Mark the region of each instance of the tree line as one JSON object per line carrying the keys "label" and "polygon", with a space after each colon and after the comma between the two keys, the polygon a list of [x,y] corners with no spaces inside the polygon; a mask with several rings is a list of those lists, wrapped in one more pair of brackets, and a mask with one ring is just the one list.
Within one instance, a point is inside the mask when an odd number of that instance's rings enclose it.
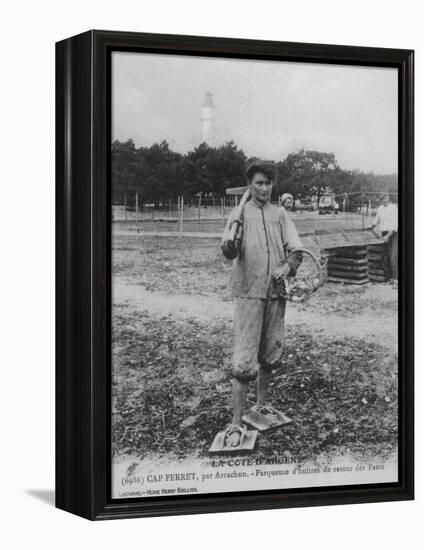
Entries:
{"label": "tree line", "polygon": [[[139,204],[154,204],[157,208],[166,206],[169,200],[176,202],[178,196],[183,195],[186,202],[195,201],[201,192],[204,197],[222,197],[228,187],[240,187],[246,185],[245,169],[247,163],[255,159],[249,158],[232,140],[219,147],[211,147],[204,143],[184,155],[171,150],[167,142],[156,143],[149,147],[136,147],[132,140],[122,142],[115,140],[112,145],[111,167],[112,171],[112,204],[123,204],[125,195],[128,205],[134,205],[136,192],[139,194]],[[362,200],[362,193],[374,192],[376,201],[379,193],[388,192],[397,193],[397,174],[381,175],[341,169],[333,153],[314,151],[300,150],[275,163],[276,177],[273,192],[273,199],[286,192],[291,193],[295,199],[302,200],[315,196],[319,200],[329,190],[336,194],[336,201],[346,199],[352,204],[360,204]]]}

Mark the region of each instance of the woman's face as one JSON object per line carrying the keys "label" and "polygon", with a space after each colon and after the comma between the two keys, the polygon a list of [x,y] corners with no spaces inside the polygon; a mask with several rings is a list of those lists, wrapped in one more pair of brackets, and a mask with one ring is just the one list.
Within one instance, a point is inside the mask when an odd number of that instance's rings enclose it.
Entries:
{"label": "woman's face", "polygon": [[283,205],[286,210],[291,210],[293,205],[293,200],[291,198],[287,198],[284,202]]}

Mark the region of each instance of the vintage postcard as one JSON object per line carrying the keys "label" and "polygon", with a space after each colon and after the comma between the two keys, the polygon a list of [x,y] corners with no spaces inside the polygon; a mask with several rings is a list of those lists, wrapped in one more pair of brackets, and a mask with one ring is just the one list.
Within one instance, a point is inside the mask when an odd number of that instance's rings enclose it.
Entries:
{"label": "vintage postcard", "polygon": [[208,57],[113,51],[111,70],[112,377],[112,499],[387,483],[398,482],[398,74],[397,68]]}

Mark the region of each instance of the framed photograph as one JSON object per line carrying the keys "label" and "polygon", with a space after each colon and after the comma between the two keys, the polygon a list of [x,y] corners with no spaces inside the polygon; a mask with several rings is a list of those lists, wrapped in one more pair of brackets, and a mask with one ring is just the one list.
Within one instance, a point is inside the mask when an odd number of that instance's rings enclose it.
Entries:
{"label": "framed photograph", "polygon": [[57,344],[56,379],[56,507],[92,520],[103,519],[413,499],[413,184],[414,180],[413,51],[407,50],[117,32],[91,31],[56,43]]}

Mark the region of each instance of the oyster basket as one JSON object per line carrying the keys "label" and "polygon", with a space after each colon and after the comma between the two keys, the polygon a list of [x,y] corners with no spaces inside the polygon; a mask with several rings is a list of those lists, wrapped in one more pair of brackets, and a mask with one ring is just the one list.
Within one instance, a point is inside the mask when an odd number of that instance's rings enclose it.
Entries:
{"label": "oyster basket", "polygon": [[319,259],[310,251],[304,248],[297,248],[290,253],[288,257],[300,252],[309,256],[311,260],[311,272],[301,276],[285,277],[278,280],[274,279],[274,287],[279,295],[288,301],[297,302],[306,302],[318,288],[323,285],[325,278],[325,267],[328,259],[324,257]]}

